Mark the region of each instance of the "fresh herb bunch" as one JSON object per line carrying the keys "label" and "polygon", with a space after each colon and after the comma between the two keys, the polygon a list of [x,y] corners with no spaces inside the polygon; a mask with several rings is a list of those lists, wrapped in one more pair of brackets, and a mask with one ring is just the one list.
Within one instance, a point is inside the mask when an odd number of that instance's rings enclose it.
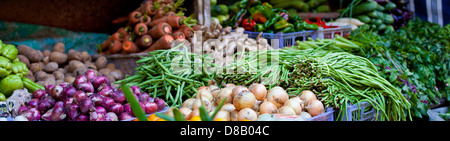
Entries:
{"label": "fresh herb bunch", "polygon": [[391,82],[395,86],[401,88],[403,94],[407,94],[412,104],[414,115],[420,118],[424,115],[431,105],[439,102],[438,98],[442,98],[447,97],[447,100],[450,100],[447,95],[450,91],[449,83],[450,53],[450,24],[443,27],[436,24],[424,21],[416,17],[416,19],[409,21],[407,25],[401,28],[396,32],[382,36],[376,34],[365,28],[359,29],[352,33],[351,38],[356,41],[363,43],[365,48],[362,48],[360,55],[367,58],[376,65],[380,75]]}

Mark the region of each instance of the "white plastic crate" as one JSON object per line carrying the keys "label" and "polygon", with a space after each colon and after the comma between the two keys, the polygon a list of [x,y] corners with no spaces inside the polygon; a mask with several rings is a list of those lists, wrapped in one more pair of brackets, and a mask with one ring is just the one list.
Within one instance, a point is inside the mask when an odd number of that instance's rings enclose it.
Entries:
{"label": "white plastic crate", "polygon": [[[312,30],[308,30],[308,31],[295,32],[289,33],[284,33],[280,32],[276,33],[262,33],[262,37],[268,40],[268,42],[271,46],[275,48],[279,48],[288,47],[296,45],[296,40],[305,41],[309,38],[312,38],[314,41],[316,38],[316,31]],[[255,39],[261,33],[259,32],[244,31],[245,34],[248,34],[248,37]]]}
{"label": "white plastic crate", "polygon": [[440,118],[439,113],[446,113],[448,111],[448,107],[443,107],[439,108],[431,109],[427,110],[427,113],[429,117],[429,121],[445,121],[441,116]]}

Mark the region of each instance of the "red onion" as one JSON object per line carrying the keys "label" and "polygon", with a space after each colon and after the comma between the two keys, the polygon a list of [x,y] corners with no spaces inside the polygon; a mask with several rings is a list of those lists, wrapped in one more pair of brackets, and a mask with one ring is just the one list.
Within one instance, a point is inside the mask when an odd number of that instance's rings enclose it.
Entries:
{"label": "red onion", "polygon": [[80,104],[82,100],[86,99],[87,97],[86,93],[82,91],[76,91],[73,97],[73,100],[78,104]]}
{"label": "red onion", "polygon": [[75,80],[73,84],[74,84],[77,88],[79,84],[83,82],[88,82],[87,78],[83,75],[79,75],[81,76],[78,76]]}
{"label": "red onion", "polygon": [[144,109],[147,114],[151,114],[157,111],[158,107],[156,103],[152,102],[143,102],[145,109]]}
{"label": "red onion", "polygon": [[63,92],[66,97],[73,97],[76,92],[77,91],[75,87],[71,86],[68,86],[64,88]]}
{"label": "red onion", "polygon": [[131,109],[131,105],[128,103],[127,103],[123,105],[124,112],[127,112],[132,113]]}
{"label": "red onion", "polygon": [[52,84],[45,86],[45,91],[47,94],[51,93],[51,89],[56,85],[50,85]]}
{"label": "red onion", "polygon": [[44,113],[53,106],[49,103],[49,102],[45,100],[41,100],[39,104],[38,105],[37,109],[42,113]]}
{"label": "red onion", "polygon": [[103,107],[110,107],[113,103],[114,105],[114,99],[110,97],[103,97],[103,100],[101,104]]}
{"label": "red onion", "polygon": [[44,113],[41,117],[42,120],[47,121],[51,121],[52,120],[51,116],[52,117],[53,108]]}
{"label": "red onion", "polygon": [[41,115],[39,111],[35,108],[32,108],[28,110],[21,115],[25,116],[29,121],[33,121],[38,120],[41,118]]}
{"label": "red onion", "polygon": [[135,94],[139,96],[141,93],[141,91],[138,86],[132,86],[130,87],[134,95]]}
{"label": "red onion", "polygon": [[150,96],[147,94],[148,95],[142,94],[140,95],[139,96],[139,102],[148,102],[150,100]]}
{"label": "red onion", "polygon": [[123,112],[125,113],[122,113],[119,117],[120,120],[124,120],[129,119],[134,117],[128,112]]}
{"label": "red onion", "polygon": [[85,114],[89,112],[93,107],[93,103],[91,99],[86,98],[86,99],[83,100],[79,105],[81,113]]}
{"label": "red onion", "polygon": [[27,102],[27,106],[33,108],[37,108],[40,100],[38,98],[35,98],[31,99],[31,100]]}
{"label": "red onion", "polygon": [[93,93],[94,91],[94,86],[89,82],[82,82],[77,85],[77,89],[83,91],[87,93]]}
{"label": "red onion", "polygon": [[92,70],[87,70],[84,74],[84,75],[87,79],[87,80],[91,81],[95,79],[96,77],[96,75],[94,71]]}
{"label": "red onion", "polygon": [[70,104],[66,106],[65,105],[65,109],[64,107],[65,113],[66,113],[68,118],[72,121],[73,121],[77,120],[77,116],[78,117],[80,113],[79,110],[79,106],[76,104]]}
{"label": "red onion", "polygon": [[64,102],[62,101],[58,101],[54,104],[54,108],[60,107],[64,107]]}
{"label": "red onion", "polygon": [[63,95],[63,87],[62,87],[58,85],[54,86],[51,90],[50,95],[55,99],[62,99]]}
{"label": "red onion", "polygon": [[165,101],[156,97],[154,100],[155,103],[157,104],[158,110],[159,111],[164,109],[166,105]]}
{"label": "red onion", "polygon": [[79,115],[76,120],[77,121],[88,121],[89,117],[86,115],[82,115],[84,114],[80,115]]}
{"label": "red onion", "polygon": [[105,108],[101,106],[95,106],[95,112],[106,114],[107,112]]}
{"label": "red onion", "polygon": [[111,96],[114,100],[117,104],[118,103],[123,104],[126,100],[124,93],[121,91],[115,91]]}
{"label": "red onion", "polygon": [[142,92],[141,95],[149,95],[149,97],[147,100],[149,102],[154,102],[154,98],[150,96],[148,93]]}
{"label": "red onion", "polygon": [[93,81],[93,85],[95,88],[99,88],[101,86],[108,85],[109,83],[109,79],[108,81],[107,77],[103,76],[100,76],[96,77]]}
{"label": "red onion", "polygon": [[70,84],[65,82],[58,85],[64,88],[67,88],[65,87],[70,86]]}
{"label": "red onion", "polygon": [[120,115],[122,112],[123,114],[124,108],[120,103],[115,103],[111,105],[109,109],[109,111],[113,112],[118,115]]}
{"label": "red onion", "polygon": [[105,97],[101,95],[96,93],[97,94],[92,94],[89,98],[93,101],[95,106],[99,106],[102,105],[104,99],[102,98]]}
{"label": "red onion", "polygon": [[34,99],[35,98],[38,98],[39,99],[46,94],[45,90],[40,89],[35,91],[34,91],[32,95]]}
{"label": "red onion", "polygon": [[51,120],[54,121],[60,121],[65,120],[63,119],[67,116],[66,115],[64,112],[64,108],[62,107],[55,107],[53,110],[52,114],[51,115]]}
{"label": "red onion", "polygon": [[52,97],[48,95],[46,96],[44,96],[42,100],[41,98],[41,102],[44,98],[44,102],[46,100],[47,101],[53,106],[56,102],[56,100]]}
{"label": "red onion", "polygon": [[105,114],[105,121],[118,121],[118,119],[117,115],[113,112],[109,112]]}
{"label": "red onion", "polygon": [[95,112],[91,112],[89,118],[90,121],[105,121],[105,115],[106,114],[97,112],[93,111]]}
{"label": "red onion", "polygon": [[113,92],[114,92],[111,88],[111,86],[103,86],[103,88],[97,93],[104,96],[110,97]]}
{"label": "red onion", "polygon": [[74,98],[73,97],[69,97],[67,98],[62,102],[64,102],[63,105],[66,106],[72,104],[76,104],[74,102]]}
{"label": "red onion", "polygon": [[18,115],[22,115],[24,112],[29,110],[27,106],[20,106],[17,112],[18,112]]}

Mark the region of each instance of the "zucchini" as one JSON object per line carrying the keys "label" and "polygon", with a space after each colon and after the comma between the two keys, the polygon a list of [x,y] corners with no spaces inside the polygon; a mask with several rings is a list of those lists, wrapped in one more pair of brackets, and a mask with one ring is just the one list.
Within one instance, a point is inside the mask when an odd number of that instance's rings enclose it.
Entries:
{"label": "zucchini", "polygon": [[381,25],[382,23],[383,25],[383,21],[380,19],[373,19],[372,21],[372,25],[373,24],[377,26]]}
{"label": "zucchini", "polygon": [[356,17],[357,19],[364,23],[368,23],[372,20],[371,19],[369,16],[365,15],[360,15]]}
{"label": "zucchini", "polygon": [[381,24],[378,26],[378,30],[381,31],[386,29],[387,28],[386,24]]}
{"label": "zucchini", "polygon": [[367,1],[365,2],[364,2],[358,5],[354,8],[352,10],[352,16],[360,15],[368,13],[376,10],[378,7],[379,6],[377,2],[373,1]]}
{"label": "zucchini", "polygon": [[381,19],[382,19],[384,23],[389,24],[393,24],[394,23],[394,19],[392,15],[391,14],[383,13],[382,12],[383,15]]}
{"label": "zucchini", "polygon": [[392,25],[388,25],[387,27],[386,25],[385,35],[387,33],[391,33],[395,32],[395,30],[393,26]]}
{"label": "zucchini", "polygon": [[301,1],[293,1],[291,0],[291,1],[280,3],[275,4],[274,3],[273,8],[280,8],[285,9],[292,8],[301,9],[305,9],[307,6],[309,10],[309,7],[305,2]]}
{"label": "zucchini", "polygon": [[386,9],[381,5],[380,4],[376,10],[379,11],[384,11]]}
{"label": "zucchini", "polygon": [[374,11],[367,13],[367,17],[368,16],[371,18],[378,18],[378,16],[377,11]]}

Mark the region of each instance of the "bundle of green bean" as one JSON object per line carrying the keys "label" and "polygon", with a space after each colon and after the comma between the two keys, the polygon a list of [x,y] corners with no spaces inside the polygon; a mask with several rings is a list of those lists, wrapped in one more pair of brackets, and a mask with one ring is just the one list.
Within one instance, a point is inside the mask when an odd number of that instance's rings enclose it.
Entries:
{"label": "bundle of green bean", "polygon": [[[135,63],[142,64],[136,68],[137,73],[122,80],[117,81],[116,83],[126,83],[130,85],[136,85],[142,90],[154,97],[164,97],[167,104],[172,107],[181,105],[184,99],[192,98],[197,92],[196,88],[207,85],[212,75],[208,74],[205,69],[203,62],[206,59],[210,59],[203,56],[183,50],[185,51],[182,51],[177,48],[181,48],[184,46],[178,46],[168,50],[157,50],[150,52],[148,57],[143,57]],[[178,67],[175,70],[174,67]]]}

